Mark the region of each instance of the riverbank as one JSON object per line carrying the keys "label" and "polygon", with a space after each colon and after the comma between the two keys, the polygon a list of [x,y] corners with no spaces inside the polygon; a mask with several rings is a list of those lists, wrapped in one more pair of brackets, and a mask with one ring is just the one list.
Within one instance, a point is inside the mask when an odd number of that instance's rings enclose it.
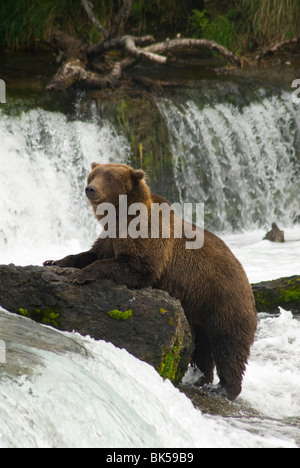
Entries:
{"label": "riverbank", "polygon": [[[229,64],[224,58],[216,57],[210,57],[205,53],[201,56],[179,57],[176,61],[160,66],[156,64],[138,64],[133,70],[128,71],[128,76],[147,76],[155,81],[168,81],[184,85],[190,81],[209,78],[224,79],[237,77],[241,79],[251,79],[283,87],[289,89],[293,80],[300,79],[300,53],[285,52],[276,54],[272,56],[256,60],[256,55],[241,57],[241,68]],[[37,92],[47,94],[45,88],[57,69],[57,60],[55,54],[47,52],[27,53],[20,52],[13,54],[1,52],[0,57],[1,63],[0,76],[6,82],[8,95],[13,94],[18,90]],[[109,89],[99,94],[112,94]],[[126,76],[123,84],[126,89]]]}

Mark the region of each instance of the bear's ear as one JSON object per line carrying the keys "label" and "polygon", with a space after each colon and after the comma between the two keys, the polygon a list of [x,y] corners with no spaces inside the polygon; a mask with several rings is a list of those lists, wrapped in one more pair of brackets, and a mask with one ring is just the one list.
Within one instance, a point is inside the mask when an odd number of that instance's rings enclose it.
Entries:
{"label": "bear's ear", "polygon": [[137,170],[132,170],[132,173],[131,173],[133,180],[138,181],[138,180],[142,180],[145,176],[145,172],[141,169]]}
{"label": "bear's ear", "polygon": [[100,164],[95,162],[94,161],[91,165],[91,168],[92,170],[98,166],[100,166]]}

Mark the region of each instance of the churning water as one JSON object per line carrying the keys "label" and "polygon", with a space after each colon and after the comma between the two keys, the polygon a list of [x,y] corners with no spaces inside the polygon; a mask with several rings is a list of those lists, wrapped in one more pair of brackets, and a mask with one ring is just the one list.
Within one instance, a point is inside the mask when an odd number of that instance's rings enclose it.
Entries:
{"label": "churning water", "polygon": [[[0,365],[0,447],[300,447],[300,322],[287,311],[282,311],[279,317],[260,316],[259,327],[245,378],[242,395],[216,415],[204,414],[193,406],[189,399],[168,381],[163,381],[153,368],[109,344],[75,334],[61,333],[0,310],[0,343],[6,345],[6,363]],[[299,122],[296,118],[296,111],[284,95],[280,97],[267,97],[240,107],[226,103],[201,106],[189,99],[184,103],[162,99],[158,104],[169,130],[169,143],[174,157],[174,176],[182,201],[206,202],[209,222],[214,205],[214,218],[221,220],[216,225],[243,264],[252,282],[300,273],[300,226],[292,223],[299,217]],[[70,120],[62,114],[36,109],[13,115],[0,114],[0,263],[39,264],[44,260],[88,249],[97,235],[97,227],[84,195],[85,180],[91,162],[126,162],[130,157],[130,145],[121,132],[107,121],[101,121],[93,111],[88,122],[77,118]],[[263,233],[262,226],[276,220],[286,232],[286,244],[278,245],[262,241]],[[233,233],[231,227],[248,229]],[[192,378],[188,373],[185,379],[188,384]]]}
{"label": "churning water", "polygon": [[34,339],[31,325],[27,325],[29,319],[21,318],[9,328],[11,315],[0,310],[0,325],[10,330],[6,367],[0,364],[0,447],[104,447],[108,448],[127,447],[172,448],[217,447],[300,447],[299,410],[299,384],[300,378],[298,360],[300,341],[300,323],[293,320],[289,313],[285,313],[278,319],[270,318],[262,321],[245,381],[243,394],[236,403],[230,404],[229,414],[236,412],[233,416],[225,417],[203,414],[193,406],[189,399],[168,381],[164,381],[151,366],[132,357],[124,350],[119,350],[111,344],[72,334],[53,332],[58,336],[49,338],[49,330],[40,325],[34,329]]}

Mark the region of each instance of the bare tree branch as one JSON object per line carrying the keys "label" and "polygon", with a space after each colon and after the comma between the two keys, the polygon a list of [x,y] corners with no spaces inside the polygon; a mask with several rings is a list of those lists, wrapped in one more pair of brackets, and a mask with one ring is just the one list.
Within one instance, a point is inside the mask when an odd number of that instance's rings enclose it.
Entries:
{"label": "bare tree branch", "polygon": [[113,50],[125,50],[129,55],[138,59],[143,58],[154,61],[161,64],[165,64],[167,62],[167,58],[149,51],[144,48],[138,48],[135,43],[142,44],[145,42],[153,42],[154,38],[151,36],[146,36],[142,38],[137,38],[130,36],[124,36],[120,38],[110,39],[105,40],[101,43],[93,47],[88,49],[87,54],[91,57],[102,54],[108,51]]}
{"label": "bare tree branch", "polygon": [[143,48],[139,48],[135,45],[142,45],[146,42],[154,42],[153,36],[145,36],[141,38],[137,38],[132,36],[124,36],[120,38],[107,39],[95,46],[90,47],[87,51],[87,55],[91,57],[102,54],[110,50],[125,50],[132,56],[138,58],[144,58],[162,64],[168,63],[167,57],[160,54],[167,54],[185,52],[188,50],[194,51],[204,47],[216,51],[228,59],[236,65],[241,66],[240,59],[232,52],[214,41],[203,39],[176,39],[154,44]]}
{"label": "bare tree branch", "polygon": [[154,61],[160,64],[164,64],[167,62],[167,58],[149,51],[144,50],[146,49],[141,49],[136,47],[135,42],[133,38],[129,36],[123,38],[124,40],[124,46],[126,50],[129,54],[137,59],[144,58],[150,60],[150,61]]}
{"label": "bare tree branch", "polygon": [[[204,47],[216,51],[236,65],[241,66],[239,58],[229,50],[214,41],[203,39],[197,39],[179,38],[142,47],[145,43],[154,42],[154,37],[148,36],[137,38],[132,36],[114,37],[109,37],[107,32],[99,23],[102,33],[106,35],[104,40],[95,46],[89,46],[61,31],[54,31],[51,37],[51,43],[56,49],[64,52],[65,63],[59,69],[47,87],[47,90],[54,90],[65,91],[76,83],[86,88],[101,89],[108,87],[116,87],[121,85],[121,80],[125,71],[132,66],[139,60],[143,59],[163,65],[167,64],[172,54],[194,52]],[[130,11],[132,0],[124,0],[123,6],[119,12],[118,17],[115,21],[113,34],[117,34],[121,23]],[[119,50],[125,52],[125,59],[115,62],[105,53],[112,50]],[[97,22],[91,10],[87,0],[81,0],[91,20]],[[95,73],[95,70],[101,73]],[[280,43],[277,47],[281,47]]]}
{"label": "bare tree branch", "polygon": [[255,60],[259,60],[259,59],[267,56],[272,55],[279,51],[280,49],[288,46],[292,46],[300,43],[300,38],[294,38],[290,40],[283,40],[277,43],[272,47],[268,49],[263,51],[255,57]]}
{"label": "bare tree branch", "polygon": [[120,71],[114,70],[109,74],[103,77],[86,69],[80,60],[73,60],[75,61],[70,61],[61,66],[46,88],[49,91],[53,91],[66,92],[66,90],[76,83],[82,84],[85,88],[100,89],[110,87],[108,86],[115,87],[122,69],[120,66]]}
{"label": "bare tree branch", "polygon": [[164,42],[154,44],[143,49],[144,53],[165,54],[179,52],[185,52],[188,50],[196,50],[204,47],[209,49],[214,50],[228,59],[236,65],[241,66],[240,59],[232,52],[228,49],[215,42],[215,41],[203,39],[194,39],[185,38],[181,39],[168,40]]}
{"label": "bare tree branch", "polygon": [[126,39],[129,37],[133,40],[136,45],[142,45],[146,43],[151,43],[155,42],[154,36],[149,35],[148,36],[138,37],[129,36],[125,36],[120,38],[111,39],[107,39],[95,45],[88,48],[87,51],[87,55],[92,58],[96,56],[102,55],[102,54],[111,50],[124,50],[125,46]]}
{"label": "bare tree branch", "polygon": [[130,13],[133,1],[134,0],[123,0],[123,4],[116,17],[113,25],[110,31],[109,32],[108,37],[111,38],[117,36],[119,32],[121,26],[123,22],[127,20]]}
{"label": "bare tree branch", "polygon": [[84,8],[90,20],[94,25],[100,32],[104,37],[107,37],[109,33],[108,32],[100,23],[94,15],[92,9],[92,5],[86,0],[81,0],[82,5]]}
{"label": "bare tree branch", "polygon": [[128,57],[122,61],[115,64],[111,72],[108,76],[114,80],[121,80],[122,77],[125,70],[129,68],[134,65],[136,61],[134,58]]}
{"label": "bare tree branch", "polygon": [[[55,31],[51,37],[54,47],[58,50],[63,50],[66,61],[58,70],[49,83],[46,88],[49,91],[55,91],[66,92],[66,90],[77,83],[84,88],[101,89],[109,87],[115,87],[120,86],[122,77],[125,70],[134,65],[136,61],[136,57],[128,57],[120,62],[112,63],[106,63],[103,67],[106,73],[104,76],[87,69],[88,61],[85,54],[86,50],[78,40],[61,31]],[[125,47],[123,39],[123,48]]]}

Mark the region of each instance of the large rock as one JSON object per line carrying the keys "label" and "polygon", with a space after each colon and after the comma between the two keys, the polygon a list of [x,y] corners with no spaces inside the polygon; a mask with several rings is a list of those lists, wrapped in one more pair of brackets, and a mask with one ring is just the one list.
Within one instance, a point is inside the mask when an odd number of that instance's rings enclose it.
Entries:
{"label": "large rock", "polygon": [[40,267],[36,266],[20,267],[12,265],[0,265],[0,306],[11,312],[28,317],[38,322],[50,325],[62,331],[77,332],[84,336],[88,335],[98,340],[105,340],[120,348],[124,348],[134,356],[153,365],[162,376],[176,383],[180,381],[190,363],[193,350],[193,341],[189,324],[179,301],[169,296],[166,292],[150,288],[139,290],[130,290],[125,286],[117,285],[109,281],[96,281],[82,286],[70,284],[67,279],[68,275],[75,270],[56,267]]}
{"label": "large rock", "polygon": [[279,306],[296,314],[300,314],[300,276],[296,276],[278,279],[271,281],[266,281],[251,285],[252,287],[256,304],[256,308],[258,312],[279,313]]}
{"label": "large rock", "polygon": [[278,242],[282,243],[285,242],[284,233],[284,231],[280,230],[278,227],[275,223],[272,224],[272,228],[269,232],[268,231],[263,239],[264,240],[268,240],[272,242]]}

